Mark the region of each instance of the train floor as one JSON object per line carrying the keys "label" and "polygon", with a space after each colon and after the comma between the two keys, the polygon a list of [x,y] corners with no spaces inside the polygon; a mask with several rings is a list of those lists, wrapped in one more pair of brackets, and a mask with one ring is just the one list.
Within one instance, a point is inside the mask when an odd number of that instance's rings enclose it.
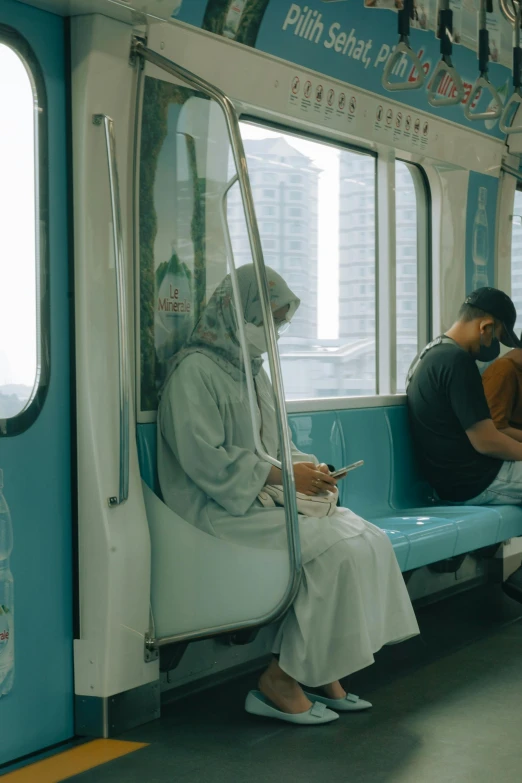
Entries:
{"label": "train floor", "polygon": [[499,586],[486,585],[418,610],[422,637],[381,651],[374,666],[354,676],[348,684],[351,691],[370,699],[374,706],[368,713],[342,715],[336,723],[321,727],[298,727],[248,716],[241,708],[246,691],[256,685],[256,673],[164,705],[162,719],[131,731],[120,739],[147,744],[139,750],[69,779],[79,783],[235,783],[278,783],[284,781],[311,783],[322,780],[362,783],[452,783],[522,782],[521,726],[522,722],[522,606],[505,597]]}

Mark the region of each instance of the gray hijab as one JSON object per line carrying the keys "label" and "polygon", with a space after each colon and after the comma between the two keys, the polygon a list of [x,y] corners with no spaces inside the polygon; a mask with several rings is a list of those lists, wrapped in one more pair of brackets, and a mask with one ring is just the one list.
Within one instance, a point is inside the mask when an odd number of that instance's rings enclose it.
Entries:
{"label": "gray hijab", "polygon": [[[235,379],[239,381],[244,379],[244,366],[238,339],[236,335],[237,331],[236,307],[234,303],[230,275],[227,275],[215,290],[188,340],[180,351],[173,356],[170,362],[163,389],[173,373],[184,359],[192,353],[204,353]],[[258,287],[253,264],[240,267],[237,271],[238,284],[244,320],[259,327],[263,320]],[[300,300],[289,288],[281,276],[267,266],[266,271],[272,313],[285,306],[289,305],[288,321],[300,305]],[[250,359],[254,377],[259,372],[263,361],[261,357]]]}

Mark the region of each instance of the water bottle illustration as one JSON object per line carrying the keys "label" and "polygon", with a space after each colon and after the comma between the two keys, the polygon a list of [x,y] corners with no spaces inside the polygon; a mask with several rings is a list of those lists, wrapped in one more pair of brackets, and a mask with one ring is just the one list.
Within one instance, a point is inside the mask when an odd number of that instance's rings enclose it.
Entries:
{"label": "water bottle illustration", "polygon": [[235,39],[237,34],[243,13],[244,12],[247,0],[232,0],[229,4],[228,10],[225,18],[223,32],[223,36],[233,39]]}
{"label": "water bottle illustration", "polygon": [[472,286],[473,290],[489,285],[488,276],[489,234],[486,209],[487,195],[487,191],[485,187],[480,187],[478,195],[478,205],[474,220],[473,229],[472,249],[473,257],[473,273]]}
{"label": "water bottle illustration", "polygon": [[5,696],[11,691],[14,679],[14,589],[13,577],[10,568],[10,557],[13,546],[13,537],[12,524],[9,509],[3,495],[3,472],[0,468],[0,697]]}

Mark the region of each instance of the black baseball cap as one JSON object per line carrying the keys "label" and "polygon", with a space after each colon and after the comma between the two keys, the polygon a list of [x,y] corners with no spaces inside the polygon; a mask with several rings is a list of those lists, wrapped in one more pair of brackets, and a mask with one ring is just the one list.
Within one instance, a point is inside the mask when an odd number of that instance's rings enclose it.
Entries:
{"label": "black baseball cap", "polygon": [[510,297],[503,291],[490,287],[483,287],[472,292],[466,299],[464,303],[482,310],[502,323],[503,329],[500,340],[505,345],[509,347],[522,348],[522,341],[515,335],[514,328],[517,317],[516,309]]}

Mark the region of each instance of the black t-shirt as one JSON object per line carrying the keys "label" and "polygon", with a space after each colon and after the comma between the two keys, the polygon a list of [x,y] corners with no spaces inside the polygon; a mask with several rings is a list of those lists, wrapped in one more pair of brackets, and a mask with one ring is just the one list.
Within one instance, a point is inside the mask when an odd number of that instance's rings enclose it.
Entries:
{"label": "black t-shirt", "polygon": [[458,502],[472,499],[482,493],[496,478],[502,465],[502,460],[482,455],[474,449],[465,431],[478,422],[491,418],[479,371],[471,355],[454,343],[442,343],[431,348],[421,360],[409,384],[407,391],[410,423],[416,449],[424,474],[441,499]]}

